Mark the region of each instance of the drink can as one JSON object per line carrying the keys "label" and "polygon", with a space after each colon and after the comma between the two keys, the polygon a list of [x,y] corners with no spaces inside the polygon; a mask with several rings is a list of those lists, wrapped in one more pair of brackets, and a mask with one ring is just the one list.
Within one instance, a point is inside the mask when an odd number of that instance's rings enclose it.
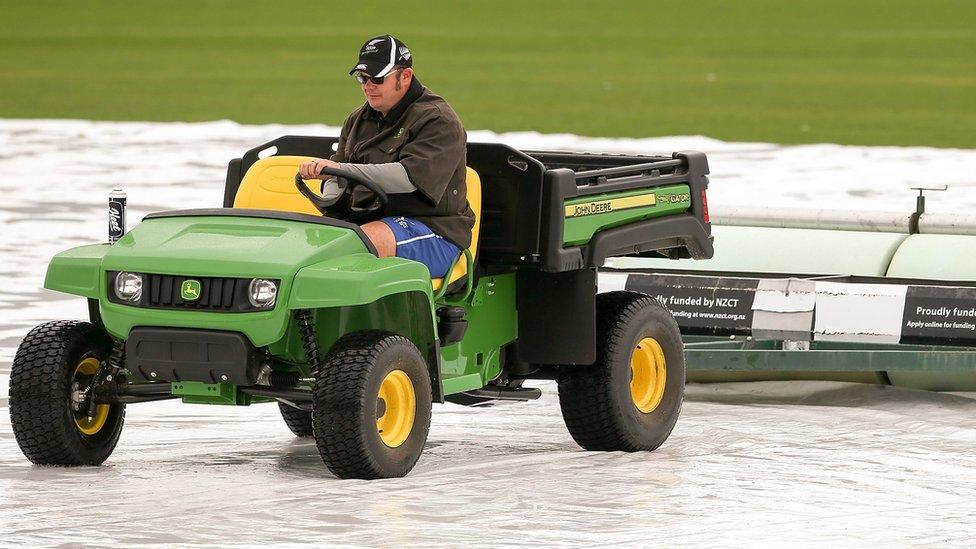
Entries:
{"label": "drink can", "polygon": [[109,195],[109,208],[108,231],[109,243],[113,244],[121,238],[125,234],[126,222],[126,195],[121,188],[114,188]]}

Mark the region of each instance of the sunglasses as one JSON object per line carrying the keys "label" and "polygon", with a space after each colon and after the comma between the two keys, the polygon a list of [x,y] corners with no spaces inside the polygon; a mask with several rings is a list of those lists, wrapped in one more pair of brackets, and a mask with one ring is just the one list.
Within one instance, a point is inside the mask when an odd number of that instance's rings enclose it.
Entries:
{"label": "sunglasses", "polygon": [[364,85],[369,82],[375,85],[380,85],[384,83],[385,79],[391,76],[396,72],[398,74],[403,70],[398,68],[384,76],[380,77],[373,77],[361,72],[358,72],[353,75],[355,79],[360,85]]}

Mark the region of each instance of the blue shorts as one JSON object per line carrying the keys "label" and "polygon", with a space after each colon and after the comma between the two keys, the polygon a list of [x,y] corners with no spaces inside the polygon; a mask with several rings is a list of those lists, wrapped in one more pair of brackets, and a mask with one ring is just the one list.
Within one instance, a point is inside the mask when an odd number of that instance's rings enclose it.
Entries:
{"label": "blue shorts", "polygon": [[428,226],[414,219],[405,217],[386,217],[380,220],[392,229],[396,242],[396,256],[420,262],[427,266],[432,278],[442,278],[460,253],[460,249],[455,245],[432,231]]}

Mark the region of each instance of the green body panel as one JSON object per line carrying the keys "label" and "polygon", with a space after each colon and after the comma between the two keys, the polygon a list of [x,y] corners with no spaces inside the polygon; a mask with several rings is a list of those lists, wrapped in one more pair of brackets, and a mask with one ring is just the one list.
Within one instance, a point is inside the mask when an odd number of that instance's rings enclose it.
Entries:
{"label": "green body panel", "polygon": [[832,372],[815,370],[793,371],[781,371],[759,370],[741,371],[719,370],[694,370],[688,369],[686,379],[688,383],[744,382],[769,381],[795,381],[799,380],[830,381],[852,383],[879,384],[886,384],[884,372],[866,371]]}
{"label": "green body panel", "polygon": [[297,274],[288,303],[289,309],[309,309],[370,303],[387,295],[408,292],[421,292],[431,299],[431,280],[427,267],[419,262],[395,257],[379,258],[367,252],[336,257],[302,268]]}
{"label": "green body panel", "polygon": [[172,395],[181,396],[184,403],[203,404],[245,405],[249,404],[248,395],[238,393],[236,386],[228,383],[212,384],[197,382],[172,382],[171,387]]}
{"label": "green body panel", "polygon": [[280,304],[272,311],[248,313],[231,313],[149,309],[111,303],[102,295],[99,300],[99,305],[102,321],[107,331],[116,338],[127,339],[132,328],[138,326],[148,326],[216,330],[239,332],[244,334],[257,347],[269,345],[282,337],[291,317],[290,312]]}
{"label": "green body panel", "polygon": [[[395,257],[378,258],[368,253],[356,253],[323,261],[301,269],[296,276],[287,309],[311,309],[313,313],[318,345],[324,353],[343,335],[356,331],[371,329],[385,330],[402,335],[411,340],[430,363],[437,361],[430,351],[436,338],[436,327],[433,307],[431,283],[427,267],[418,262]],[[296,323],[292,320],[288,323],[286,336],[276,339],[269,347],[269,353],[294,364],[306,375],[311,375]]]}
{"label": "green body panel", "polygon": [[[387,295],[365,304],[313,309],[312,313],[316,332],[316,340],[323,356],[341,336],[352,332],[366,330],[383,330],[401,335],[411,340],[425,358],[429,364],[437,364],[436,329],[428,285],[427,292],[413,291]],[[288,324],[286,335],[268,347],[269,352],[279,360],[289,364],[307,376],[312,375],[300,336],[297,324],[293,319]]]}
{"label": "green body panel", "polygon": [[846,342],[811,342],[809,350],[782,350],[781,342],[764,340],[751,341],[701,336],[682,336],[685,343],[685,352],[689,370],[765,371],[770,370],[793,371],[852,372],[871,372],[886,371],[890,374],[898,371],[976,373],[976,348],[901,344],[862,344]]}
{"label": "green body panel", "polygon": [[501,348],[517,338],[516,279],[514,273],[482,277],[466,302],[457,305],[465,308],[468,328],[461,342],[441,348],[441,362],[442,382],[445,394],[450,394],[480,388],[499,375],[501,364]]}
{"label": "green body panel", "polygon": [[890,383],[896,386],[942,391],[976,391],[976,348],[911,345],[869,345],[849,343],[812,342],[808,351],[783,351],[775,341],[734,342],[726,338],[715,338],[684,336],[686,342],[685,353],[690,379],[697,381],[737,381],[812,379],[877,383]]}
{"label": "green body panel", "polygon": [[[388,294],[367,303],[313,309],[317,341],[323,355],[342,335],[360,330],[379,329],[403,335],[414,343],[430,364],[440,362],[441,387],[444,395],[480,388],[500,373],[501,348],[517,338],[517,315],[515,307],[515,274],[481,277],[476,288],[464,303],[437,302],[438,306],[447,304],[464,307],[468,328],[461,342],[437,349],[434,345],[437,335],[433,306],[430,301],[430,279],[423,290],[408,286],[403,292]],[[267,347],[279,362],[277,369],[296,369],[307,375],[311,374],[296,324],[293,320],[288,325],[286,335]],[[427,270],[421,264],[403,260],[404,264],[412,263],[426,274]],[[328,283],[322,282],[321,287],[328,289]]]}
{"label": "green body panel", "polygon": [[[564,226],[564,243],[568,245],[578,245],[589,241],[597,231],[651,218],[674,214],[688,210],[691,206],[690,189],[688,185],[672,185],[655,188],[652,194],[645,189],[576,198],[565,201],[566,210],[573,208],[579,211],[598,211],[608,209],[605,213],[595,213],[565,217]],[[635,197],[649,196],[654,195],[654,202],[650,205],[617,209],[612,202]]]}
{"label": "green body panel", "polygon": [[612,260],[612,267],[623,269],[636,268],[687,269],[695,271],[808,274],[836,274],[870,276],[884,276],[895,252],[909,235],[891,233],[727,226],[712,225],[715,254],[711,259],[697,260],[693,264],[666,259],[616,258]]}
{"label": "green body panel", "polygon": [[48,289],[89,298],[99,298],[102,281],[100,266],[103,258],[110,248],[109,244],[92,244],[69,249],[54,256],[49,264],[43,286]]}
{"label": "green body panel", "polygon": [[449,377],[445,377],[442,381],[442,387],[445,395],[449,395],[478,389],[485,386],[484,377],[481,373],[475,373]]}

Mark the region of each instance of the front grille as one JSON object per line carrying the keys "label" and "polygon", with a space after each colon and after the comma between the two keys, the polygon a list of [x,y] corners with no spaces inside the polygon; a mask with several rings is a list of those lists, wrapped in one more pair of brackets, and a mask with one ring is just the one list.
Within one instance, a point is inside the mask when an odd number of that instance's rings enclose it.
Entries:
{"label": "front grille", "polygon": [[[251,312],[272,310],[275,306],[259,308],[251,304],[248,295],[251,278],[205,277],[178,275],[139,273],[143,278],[143,294],[138,302],[124,301],[115,295],[114,284],[118,271],[107,271],[106,276],[108,300],[113,303],[144,308],[189,310],[219,312]],[[200,295],[198,299],[187,301],[181,297],[181,287],[186,279],[200,282]],[[280,288],[281,279],[268,279],[273,281]]]}
{"label": "front grille", "polygon": [[[148,297],[147,306],[152,307],[163,307],[184,308],[204,310],[231,310],[235,308],[235,296],[245,291],[249,280],[234,278],[208,277],[190,277],[169,275],[149,274],[147,278],[148,287],[144,289]],[[183,301],[180,290],[183,282],[189,279],[200,281],[201,287],[200,298],[193,301]]]}

